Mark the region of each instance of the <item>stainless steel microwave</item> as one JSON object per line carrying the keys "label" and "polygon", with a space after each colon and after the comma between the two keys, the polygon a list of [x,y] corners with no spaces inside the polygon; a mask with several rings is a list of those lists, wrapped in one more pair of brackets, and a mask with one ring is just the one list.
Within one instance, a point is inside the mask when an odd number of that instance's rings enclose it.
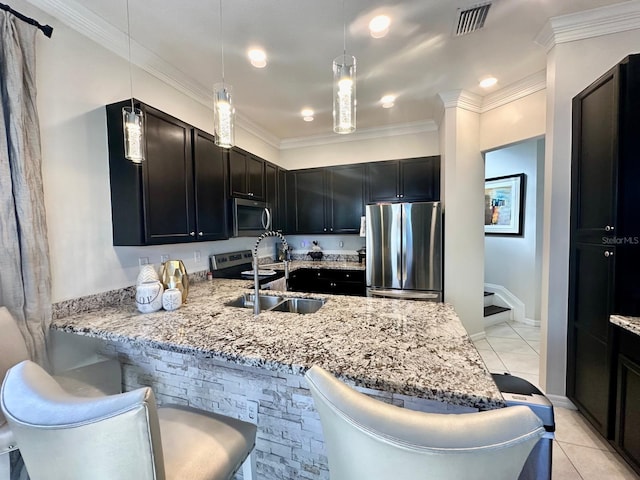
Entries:
{"label": "stainless steel microwave", "polygon": [[251,236],[257,236],[271,229],[272,223],[272,214],[270,205],[266,203],[247,199],[233,198],[233,217],[234,237]]}

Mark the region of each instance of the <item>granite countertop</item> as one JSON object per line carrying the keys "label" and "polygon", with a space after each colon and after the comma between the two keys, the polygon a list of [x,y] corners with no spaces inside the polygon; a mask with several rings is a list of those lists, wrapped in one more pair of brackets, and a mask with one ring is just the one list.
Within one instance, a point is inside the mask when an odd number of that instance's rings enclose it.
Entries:
{"label": "granite countertop", "polygon": [[[345,261],[322,260],[318,261],[308,260],[294,260],[289,262],[289,268],[291,272],[302,268],[321,269],[348,270],[360,270],[364,271],[366,267],[364,263]],[[276,270],[284,270],[284,262],[282,262],[260,265],[261,268]]]}
{"label": "granite countertop", "polygon": [[610,315],[610,322],[635,334],[640,336],[640,317],[636,317],[617,315]]}
{"label": "granite countertop", "polygon": [[[127,343],[141,343],[162,349],[204,356],[234,363],[290,373],[302,374],[315,363],[341,377],[352,380],[359,386],[483,409],[501,408],[505,404],[490,374],[452,307],[442,303],[288,292],[280,292],[289,297],[326,298],[326,304],[315,313],[305,315],[281,312],[263,312],[254,318],[252,310],[224,305],[249,290],[247,280],[215,279],[193,283],[190,288],[187,304],[174,312],[160,311],[148,314],[139,313],[133,301],[126,302],[56,319],[52,323],[52,329]],[[322,262],[295,262],[298,269],[302,264],[322,265]],[[270,295],[278,292],[264,291]]]}

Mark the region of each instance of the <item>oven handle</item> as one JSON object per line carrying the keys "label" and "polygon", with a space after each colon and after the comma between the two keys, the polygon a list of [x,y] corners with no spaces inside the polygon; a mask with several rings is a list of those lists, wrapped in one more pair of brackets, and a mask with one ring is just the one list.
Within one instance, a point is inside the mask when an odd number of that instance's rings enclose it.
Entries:
{"label": "oven handle", "polygon": [[[271,214],[269,208],[264,208],[264,209],[263,213],[261,217],[262,225],[265,230],[270,230],[271,226]],[[265,224],[264,218],[266,212],[266,222]]]}

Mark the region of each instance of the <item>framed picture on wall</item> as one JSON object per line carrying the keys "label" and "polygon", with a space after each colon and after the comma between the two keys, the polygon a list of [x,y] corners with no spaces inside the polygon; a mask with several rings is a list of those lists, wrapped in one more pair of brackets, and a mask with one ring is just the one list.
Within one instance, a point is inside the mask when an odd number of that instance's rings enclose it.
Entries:
{"label": "framed picture on wall", "polygon": [[485,234],[492,235],[512,235],[519,236],[523,235],[524,209],[525,173],[520,174],[491,178],[485,180],[485,223],[484,221]]}

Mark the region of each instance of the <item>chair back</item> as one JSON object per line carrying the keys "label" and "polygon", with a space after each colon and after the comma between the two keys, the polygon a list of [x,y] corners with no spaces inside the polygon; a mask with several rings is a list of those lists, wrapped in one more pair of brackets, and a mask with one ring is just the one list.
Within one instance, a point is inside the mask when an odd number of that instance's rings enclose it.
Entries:
{"label": "chair back", "polygon": [[[7,371],[13,366],[30,357],[23,337],[13,317],[7,308],[3,306],[0,309],[0,382],[4,379]],[[0,410],[0,427],[7,422]]]}
{"label": "chair back", "polygon": [[157,411],[151,388],[142,388],[129,392],[110,396],[86,398],[73,396],[65,392],[49,374],[36,364],[27,359],[7,371],[0,395],[0,405],[13,432],[32,480],[164,480],[165,476]]}
{"label": "chair back", "polygon": [[545,431],[541,420],[526,406],[509,407],[485,412],[458,414],[423,413],[402,408],[373,399],[349,387],[318,366],[314,366],[305,375],[320,417],[328,456],[331,480],[365,479],[369,480],[416,479],[516,480],[528,456]]}

